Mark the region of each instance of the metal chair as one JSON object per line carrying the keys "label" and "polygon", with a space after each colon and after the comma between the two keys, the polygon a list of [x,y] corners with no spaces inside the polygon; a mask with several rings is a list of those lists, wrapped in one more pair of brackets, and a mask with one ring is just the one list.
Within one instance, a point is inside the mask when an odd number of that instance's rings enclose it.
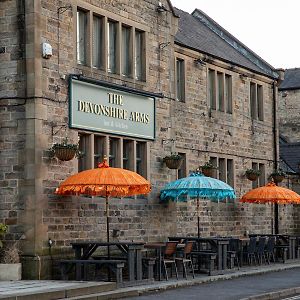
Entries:
{"label": "metal chair", "polygon": [[166,244],[162,257],[162,261],[164,269],[166,280],[168,280],[167,265],[171,265],[171,272],[172,270],[172,265],[174,265],[174,266],[176,277],[178,280],[178,275],[176,263],[175,258],[177,247],[178,242],[176,241],[168,241]]}
{"label": "metal chair", "polygon": [[193,277],[194,278],[195,278],[194,271],[194,267],[193,265],[191,253],[193,248],[194,242],[192,241],[187,241],[185,244],[184,248],[182,253],[179,254],[183,255],[181,257],[177,257],[175,258],[176,262],[181,262],[183,267],[183,275],[187,280],[187,265],[190,264],[191,266]]}
{"label": "metal chair", "polygon": [[262,236],[259,238],[258,244],[255,250],[255,254],[260,265],[263,261],[263,258],[266,263],[265,249],[266,243],[266,237]]}
{"label": "metal chair", "polygon": [[230,263],[230,268],[234,267],[235,264],[238,268],[239,270],[240,264],[240,258],[239,260],[240,252],[240,244],[238,239],[234,238],[230,238],[229,243],[228,252],[227,250],[228,256],[229,257],[227,257]]}
{"label": "metal chair", "polygon": [[275,248],[275,238],[276,237],[272,236],[270,238],[269,236],[265,249],[265,255],[268,263],[269,265],[272,257],[273,261],[274,263],[275,261],[275,254],[274,256]]}
{"label": "metal chair", "polygon": [[247,257],[247,261],[249,265],[252,265],[253,259],[255,264],[256,264],[256,257],[255,253],[256,247],[256,237],[250,237],[249,245],[244,253]]}

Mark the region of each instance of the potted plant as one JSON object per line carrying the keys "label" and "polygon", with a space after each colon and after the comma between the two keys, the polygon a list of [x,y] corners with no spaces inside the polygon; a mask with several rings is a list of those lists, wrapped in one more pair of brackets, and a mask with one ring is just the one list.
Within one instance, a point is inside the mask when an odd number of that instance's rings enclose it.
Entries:
{"label": "potted plant", "polygon": [[54,143],[50,150],[53,156],[56,156],[59,160],[63,161],[67,161],[72,160],[75,156],[76,155],[80,154],[79,147],[79,145],[77,144],[73,144],[68,142],[68,138],[66,137],[62,142],[62,143]]}
{"label": "potted plant", "polygon": [[[0,260],[0,280],[21,280],[21,272],[20,253],[18,245],[18,241],[2,241],[1,239]],[[0,234],[1,238],[6,233],[8,228],[7,225],[0,223]]]}
{"label": "potted plant", "polygon": [[210,162],[207,162],[203,165],[199,166],[199,169],[200,167],[202,173],[206,176],[211,177],[213,176],[213,171],[218,168],[215,166]]}
{"label": "potted plant", "polygon": [[251,181],[255,181],[257,180],[261,173],[261,171],[254,169],[247,169],[245,173],[245,174],[248,180],[249,179]]}
{"label": "potted plant", "polygon": [[276,183],[282,182],[286,175],[286,173],[281,169],[277,169],[275,170],[271,173],[270,177],[274,179],[272,180]]}
{"label": "potted plant", "polygon": [[165,156],[163,159],[163,161],[169,169],[179,169],[181,166],[183,161],[183,157],[180,155],[175,153],[171,153],[171,155]]}

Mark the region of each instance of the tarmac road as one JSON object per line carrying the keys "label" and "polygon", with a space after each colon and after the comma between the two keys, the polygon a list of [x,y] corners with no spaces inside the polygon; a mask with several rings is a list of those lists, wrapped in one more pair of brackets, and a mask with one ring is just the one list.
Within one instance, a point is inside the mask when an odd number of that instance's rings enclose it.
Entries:
{"label": "tarmac road", "polygon": [[[126,298],[133,300],[162,300],[166,299],[175,300],[195,299],[200,300],[238,300],[252,296],[267,293],[273,292],[290,288],[300,287],[300,267],[292,269],[251,276],[246,276],[228,280],[212,282],[184,288],[169,290],[164,292],[136,297]],[[293,299],[293,296],[287,297],[287,296],[280,299]],[[299,300],[300,298],[294,298]]]}

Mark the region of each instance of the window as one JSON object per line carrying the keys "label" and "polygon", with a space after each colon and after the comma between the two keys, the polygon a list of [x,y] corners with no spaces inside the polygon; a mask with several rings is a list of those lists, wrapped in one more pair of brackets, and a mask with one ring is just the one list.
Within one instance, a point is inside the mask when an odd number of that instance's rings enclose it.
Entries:
{"label": "window", "polygon": [[215,177],[227,183],[232,187],[234,187],[234,163],[233,159],[223,158],[211,157],[210,160],[211,163],[218,168],[217,171],[219,171],[214,174],[218,175]]}
{"label": "window", "polygon": [[104,49],[103,30],[104,26],[103,25],[103,18],[97,17],[99,16],[94,16],[93,19],[93,65],[95,68],[102,69],[104,68],[103,58],[104,56]]}
{"label": "window", "polygon": [[131,54],[131,46],[130,48],[131,42],[131,28],[123,26],[122,29],[122,75],[128,77],[131,75],[131,64],[132,66],[131,59],[132,55]]}
{"label": "window", "polygon": [[145,49],[144,44],[145,46],[144,37],[145,36],[144,32],[136,30],[135,33],[135,78],[138,80],[144,80],[145,74]]}
{"label": "window", "polygon": [[186,154],[184,153],[177,153],[183,157],[183,161],[181,166],[178,170],[178,179],[183,178],[187,176],[186,167]]}
{"label": "window", "polygon": [[230,75],[226,74],[225,75],[225,93],[226,111],[227,113],[232,114],[232,77]]}
{"label": "window", "polygon": [[[121,77],[131,78],[135,80],[142,81],[146,80],[146,32],[136,27],[136,23],[128,20],[128,24],[118,21],[118,16],[114,19],[111,13],[108,19],[101,12],[96,9],[92,13],[89,19],[90,12],[83,8],[78,8],[77,15],[77,60],[78,64],[85,65],[113,74],[117,74]],[[142,23],[140,26],[147,28]],[[88,45],[91,40],[92,46]]]}
{"label": "window", "polygon": [[185,96],[185,79],[184,60],[177,58],[176,59],[176,97],[178,101],[182,101],[183,103]]}
{"label": "window", "polygon": [[116,49],[117,31],[117,27],[115,22],[111,21],[109,21],[108,24],[108,30],[107,34],[108,38],[108,72],[112,73],[116,73]]}
{"label": "window", "polygon": [[209,98],[210,108],[214,110],[216,109],[216,105],[215,90],[215,71],[210,69],[209,68],[208,82],[208,86],[209,86],[208,90],[209,94]]}
{"label": "window", "polygon": [[263,111],[264,110],[263,105],[263,86],[252,82],[250,84],[250,106],[251,118],[257,120],[263,121],[264,120]]}
{"label": "window", "polygon": [[252,169],[257,170],[259,170],[261,173],[256,181],[252,181],[252,188],[256,188],[260,186],[264,186],[266,183],[265,169],[265,165],[261,163],[257,163],[253,162],[252,165]]}
{"label": "window", "polygon": [[224,105],[225,107],[224,100],[224,82],[223,73],[217,72],[217,81],[218,85],[217,89],[218,93],[218,99],[219,109],[220,111],[224,111]]}
{"label": "window", "polygon": [[228,74],[210,69],[208,71],[208,99],[211,110],[217,110],[231,114],[232,114],[232,76]]}
{"label": "window", "polygon": [[81,171],[88,169],[97,167],[98,163],[103,161],[104,156],[107,156],[110,167],[120,167],[134,171],[147,178],[147,168],[149,159],[147,157],[147,149],[148,145],[147,142],[105,135],[87,134],[80,134],[80,143],[79,141],[80,150],[84,153],[83,157],[78,160],[78,170]]}
{"label": "window", "polygon": [[86,39],[87,33],[87,15],[84,11],[78,10],[77,13],[77,60],[79,64],[86,64],[86,59],[87,53],[86,47],[87,43]]}

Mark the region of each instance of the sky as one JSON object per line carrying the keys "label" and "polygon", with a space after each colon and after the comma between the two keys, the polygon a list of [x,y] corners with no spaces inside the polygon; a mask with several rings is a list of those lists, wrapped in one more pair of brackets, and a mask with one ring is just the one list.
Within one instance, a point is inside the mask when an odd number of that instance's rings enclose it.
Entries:
{"label": "sky", "polygon": [[170,0],[173,6],[190,13],[196,8],[200,9],[249,48],[271,65],[276,68],[291,68],[300,67],[300,17],[299,19],[300,4],[300,0],[202,0]]}

